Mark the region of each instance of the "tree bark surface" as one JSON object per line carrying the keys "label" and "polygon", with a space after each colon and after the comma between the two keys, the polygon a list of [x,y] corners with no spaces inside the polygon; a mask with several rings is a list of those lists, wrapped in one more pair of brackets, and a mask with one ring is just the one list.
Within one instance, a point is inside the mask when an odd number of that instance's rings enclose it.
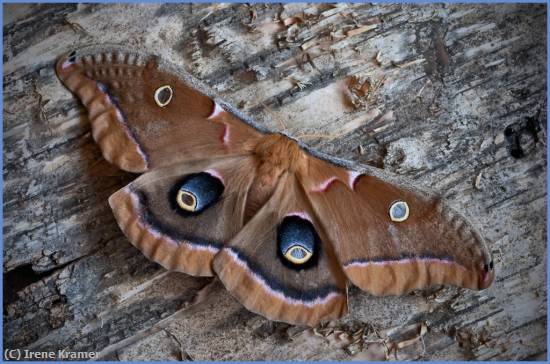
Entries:
{"label": "tree bark surface", "polygon": [[[337,360],[364,359],[497,360],[546,359],[546,258],[546,5],[439,5],[302,4],[146,5],[4,4],[4,157],[4,233],[4,348],[42,350],[97,351],[103,359],[254,360],[310,359]],[[477,292],[448,287],[396,297],[377,298],[350,287],[348,316],[313,329],[272,322],[243,308],[216,279],[198,278],[167,271],[146,259],[121,233],[108,206],[107,197],[136,177],[107,164],[93,140],[84,108],[56,77],[53,64],[63,53],[89,45],[121,45],[164,57],[211,86],[225,99],[273,131],[285,131],[318,150],[360,164],[371,164],[410,178],[419,185],[440,192],[447,202],[473,220],[488,240],[495,259],[497,279],[489,289]]]}

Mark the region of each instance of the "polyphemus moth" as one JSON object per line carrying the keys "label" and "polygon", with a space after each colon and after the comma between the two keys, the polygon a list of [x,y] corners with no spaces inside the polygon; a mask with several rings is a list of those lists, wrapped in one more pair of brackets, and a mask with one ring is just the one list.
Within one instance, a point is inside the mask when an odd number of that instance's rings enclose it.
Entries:
{"label": "polyphemus moth", "polygon": [[414,290],[442,284],[477,289],[487,288],[494,279],[493,261],[484,240],[472,225],[433,194],[424,192],[382,170],[370,167],[354,170],[349,163],[319,153],[287,135],[267,131],[217,97],[198,81],[158,58],[114,49],[89,48],[63,56],[57,63],[57,74],[66,87],[78,96],[87,109],[93,137],[99,146],[105,159],[126,171],[143,174],[108,199],[118,223],[129,240],[149,258],[168,269],[198,276],[217,276],[229,291],[248,309],[270,319],[296,324],[317,325],[320,321],[338,318],[347,313],[347,280],[373,295],[400,295]]}

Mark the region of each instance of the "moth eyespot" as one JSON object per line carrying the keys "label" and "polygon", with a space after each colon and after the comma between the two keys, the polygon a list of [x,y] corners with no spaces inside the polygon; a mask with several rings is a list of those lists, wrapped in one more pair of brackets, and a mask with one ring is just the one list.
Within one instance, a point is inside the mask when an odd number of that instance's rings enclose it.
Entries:
{"label": "moth eyespot", "polygon": [[165,85],[160,87],[155,91],[154,98],[158,106],[163,107],[164,107],[169,104],[171,100],[173,95],[173,91],[171,87],[169,85]]}
{"label": "moth eyespot", "polygon": [[190,214],[195,215],[200,213],[218,201],[223,193],[224,187],[222,180],[218,177],[206,172],[202,172],[186,176],[172,188],[169,198],[174,209],[185,216]]}
{"label": "moth eyespot", "polygon": [[294,214],[285,216],[278,227],[277,235],[278,255],[284,265],[291,269],[300,270],[309,268],[315,265],[319,254],[320,244],[319,238],[311,221],[297,214]]}
{"label": "moth eyespot", "polygon": [[409,216],[409,207],[407,203],[403,201],[397,201],[391,204],[389,211],[390,219],[395,222],[402,222],[406,220]]}
{"label": "moth eyespot", "polygon": [[303,247],[299,245],[295,245],[290,248],[287,251],[284,255],[286,259],[295,264],[302,264],[306,262],[312,257],[313,253],[309,251]]}
{"label": "moth eyespot", "polygon": [[180,189],[178,192],[176,199],[178,206],[184,210],[191,212],[195,212],[197,205],[197,199],[193,193]]}

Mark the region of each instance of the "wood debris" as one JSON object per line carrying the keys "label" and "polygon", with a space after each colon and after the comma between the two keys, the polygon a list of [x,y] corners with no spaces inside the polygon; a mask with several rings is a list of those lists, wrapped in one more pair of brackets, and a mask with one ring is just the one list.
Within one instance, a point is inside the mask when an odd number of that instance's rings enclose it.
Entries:
{"label": "wood debris", "polygon": [[317,18],[319,15],[319,10],[317,6],[311,6],[311,7],[304,9],[303,13],[305,18],[309,18],[307,19],[313,18]]}
{"label": "wood debris", "polygon": [[477,190],[481,190],[481,186],[482,172],[479,172],[475,179],[474,186]]}
{"label": "wood debris", "polygon": [[410,339],[404,340],[400,342],[396,343],[397,348],[400,349],[407,347],[414,344],[422,339],[423,336],[426,335],[427,331],[427,325],[423,322],[421,322],[417,332],[417,336],[414,337]]}
{"label": "wood debris", "polygon": [[351,37],[368,31],[375,29],[378,27],[378,24],[372,24],[370,25],[365,25],[355,29],[347,31],[346,34],[347,37]]}
{"label": "wood debris", "polygon": [[243,21],[240,22],[247,28],[247,31],[251,33],[256,33],[260,31],[257,28],[256,19],[257,21],[257,11],[253,8],[249,6],[250,18],[251,19],[247,22]]}
{"label": "wood debris", "polygon": [[336,4],[334,8],[323,12],[321,14],[322,17],[327,18],[332,16],[341,12],[345,9],[349,7],[348,6],[347,4]]}
{"label": "wood debris", "polygon": [[400,350],[418,343],[422,343],[423,351],[425,351],[424,344],[424,337],[428,331],[428,325],[424,322],[420,322],[404,327],[400,327],[389,331],[387,337],[384,341],[387,348],[387,358],[388,360],[393,353],[394,360],[399,360],[398,353]]}
{"label": "wood debris", "polygon": [[337,40],[346,38],[348,35],[341,29],[337,29],[339,30],[331,31],[330,33],[330,37],[333,39],[331,40],[337,41]]}
{"label": "wood debris", "polygon": [[420,58],[415,60],[403,62],[390,61],[394,67],[401,68],[405,68],[416,64],[420,64],[426,61],[425,60],[424,58]]}
{"label": "wood debris", "polygon": [[298,24],[303,22],[303,18],[299,16],[292,16],[294,17],[290,17],[283,20],[282,21],[285,26],[288,27],[294,24]]}
{"label": "wood debris", "polygon": [[355,108],[359,108],[365,106],[368,96],[371,91],[371,81],[367,78],[354,75],[349,80],[347,86],[347,90],[346,95],[351,103]]}
{"label": "wood debris", "polygon": [[85,36],[90,36],[90,34],[84,27],[77,23],[69,20],[68,20],[66,16],[64,19],[64,23],[68,25],[75,33],[79,33]]}
{"label": "wood debris", "polygon": [[301,91],[310,86],[313,84],[308,80],[300,79],[292,77],[291,80],[295,87],[296,87]]}
{"label": "wood debris", "polygon": [[378,51],[375,56],[373,60],[376,65],[381,66],[382,66],[382,61],[381,54],[382,56],[382,51]]}
{"label": "wood debris", "polygon": [[494,140],[494,144],[497,145],[502,144],[505,140],[504,132],[503,134],[502,132],[498,134],[497,135]]}
{"label": "wood debris", "polygon": [[345,92],[347,97],[353,106],[357,108],[365,107],[368,103],[372,103],[376,101],[376,93],[381,87],[384,84],[385,76],[382,76],[381,78],[374,82],[369,78],[355,75],[349,79],[346,92]]}

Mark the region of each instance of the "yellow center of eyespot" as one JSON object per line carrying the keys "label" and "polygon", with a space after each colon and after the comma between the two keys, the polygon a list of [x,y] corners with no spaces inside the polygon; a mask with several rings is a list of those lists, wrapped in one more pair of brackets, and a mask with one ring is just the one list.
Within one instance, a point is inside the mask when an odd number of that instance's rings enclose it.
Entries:
{"label": "yellow center of eyespot", "polygon": [[169,85],[165,85],[160,87],[155,91],[154,98],[158,106],[163,107],[164,107],[169,104],[171,100],[173,95],[173,91],[171,87]]}
{"label": "yellow center of eyespot", "polygon": [[197,200],[195,196],[191,193],[187,191],[183,190],[179,190],[176,199],[179,207],[186,211],[193,212],[196,210],[197,204]]}
{"label": "yellow center of eyespot", "polygon": [[409,211],[410,211],[409,207],[407,203],[403,201],[395,201],[391,206],[389,211],[390,219],[395,222],[402,222],[406,220],[409,216]]}
{"label": "yellow center of eyespot", "polygon": [[286,259],[295,264],[302,264],[306,262],[310,259],[313,254],[301,246],[295,245],[288,249],[286,253],[284,255]]}

